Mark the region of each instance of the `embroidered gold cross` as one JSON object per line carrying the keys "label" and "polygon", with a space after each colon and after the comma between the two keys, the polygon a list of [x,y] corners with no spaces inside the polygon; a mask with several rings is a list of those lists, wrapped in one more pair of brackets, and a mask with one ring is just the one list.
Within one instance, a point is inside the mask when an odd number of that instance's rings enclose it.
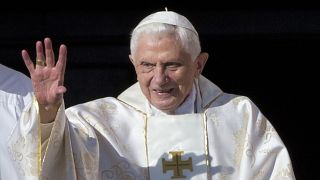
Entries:
{"label": "embroidered gold cross", "polygon": [[185,178],[187,177],[183,175],[183,169],[187,169],[191,171],[193,171],[192,162],[192,158],[190,157],[189,156],[188,160],[184,161],[181,160],[181,156],[183,153],[183,151],[176,151],[172,152],[168,152],[172,155],[172,161],[166,161],[165,158],[162,158],[162,161],[163,173],[166,173],[166,171],[171,170],[173,171],[173,175],[171,178],[171,179],[180,178]]}

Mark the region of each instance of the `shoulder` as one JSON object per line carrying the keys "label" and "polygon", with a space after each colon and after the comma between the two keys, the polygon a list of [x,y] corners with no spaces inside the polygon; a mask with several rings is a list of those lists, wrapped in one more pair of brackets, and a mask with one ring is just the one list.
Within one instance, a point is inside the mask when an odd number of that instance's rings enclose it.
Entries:
{"label": "shoulder", "polygon": [[256,105],[249,97],[245,96],[238,95],[234,94],[224,93],[216,99],[211,105],[209,108],[210,109],[227,109],[235,113],[254,112],[252,111],[259,112],[260,112],[259,108]]}
{"label": "shoulder", "polygon": [[22,105],[23,106],[31,102],[32,90],[32,84],[30,78],[28,77],[24,74],[1,64],[0,65],[0,97],[1,101],[18,105]]}
{"label": "shoulder", "polygon": [[267,128],[267,126],[269,130],[272,127],[270,123],[267,119],[261,112],[257,106],[253,103],[251,99],[245,96],[241,96],[237,95],[225,93],[217,99],[215,103],[208,108],[205,113],[208,119],[208,121],[214,123],[212,124],[217,124],[221,127],[226,131],[232,132],[234,134],[239,134],[240,132],[242,138],[247,134],[253,137],[259,134],[263,134]]}
{"label": "shoulder", "polygon": [[10,68],[1,64],[0,65],[0,74],[1,72],[0,81],[0,87],[2,91],[7,91],[11,93],[24,95],[25,94],[28,92],[32,91],[32,86],[31,79],[27,76],[24,74],[20,72]]}
{"label": "shoulder", "polygon": [[134,109],[124,103],[113,97],[104,97],[106,98],[102,98],[91,101],[73,106],[67,109],[66,108],[66,113],[69,114],[90,114],[95,116],[99,116],[103,115],[107,113],[114,113],[133,110]]}
{"label": "shoulder", "polygon": [[87,110],[93,108],[97,108],[101,106],[103,104],[110,104],[110,105],[119,103],[118,100],[112,97],[104,97],[106,98],[101,98],[97,99],[87,102],[75,105],[65,110],[69,111],[73,111],[81,109],[82,110]]}
{"label": "shoulder", "polygon": [[249,97],[240,95],[228,94],[226,95],[234,98],[231,99],[232,104],[236,107],[239,108],[257,108],[257,106],[255,104]]}
{"label": "shoulder", "polygon": [[233,94],[224,93],[219,97],[215,101],[206,111],[207,116],[211,119],[210,117],[214,117],[213,119],[219,119],[219,121],[225,123],[229,127],[237,127],[236,129],[243,127],[253,127],[262,120],[264,121],[268,120],[264,116],[259,109],[251,99],[247,97]]}

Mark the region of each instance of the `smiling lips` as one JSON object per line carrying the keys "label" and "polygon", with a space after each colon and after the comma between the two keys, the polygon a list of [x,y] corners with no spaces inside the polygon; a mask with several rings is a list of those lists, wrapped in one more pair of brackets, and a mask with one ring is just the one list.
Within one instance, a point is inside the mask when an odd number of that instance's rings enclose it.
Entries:
{"label": "smiling lips", "polygon": [[169,88],[171,89],[153,89],[153,92],[155,92],[157,96],[163,97],[167,97],[172,95],[171,94],[174,88]]}

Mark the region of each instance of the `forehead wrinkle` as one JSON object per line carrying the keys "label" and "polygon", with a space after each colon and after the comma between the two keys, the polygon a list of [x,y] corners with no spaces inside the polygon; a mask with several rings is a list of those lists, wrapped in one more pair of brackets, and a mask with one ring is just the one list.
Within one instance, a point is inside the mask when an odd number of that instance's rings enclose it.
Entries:
{"label": "forehead wrinkle", "polygon": [[139,38],[139,42],[138,42],[136,51],[134,55],[139,61],[146,61],[148,62],[155,61],[158,59],[162,59],[166,61],[171,60],[169,61],[173,60],[175,61],[182,58],[178,56],[180,56],[184,54],[181,42],[177,39],[175,34],[173,33],[169,33],[153,34],[145,33]]}

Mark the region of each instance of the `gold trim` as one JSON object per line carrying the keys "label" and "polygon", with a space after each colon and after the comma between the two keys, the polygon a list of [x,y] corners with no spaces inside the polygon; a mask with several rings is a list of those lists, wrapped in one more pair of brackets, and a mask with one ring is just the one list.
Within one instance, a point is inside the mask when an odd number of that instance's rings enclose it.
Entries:
{"label": "gold trim", "polygon": [[[208,180],[212,180],[211,171],[211,162],[209,156],[209,143],[207,125],[207,120],[206,116],[207,110],[216,99],[223,95],[223,93],[221,93],[216,97],[208,104],[202,109],[205,109],[206,110],[201,113],[197,112],[197,114],[202,114],[203,116],[204,132],[204,140],[205,144],[204,144],[206,160],[207,172],[207,176]],[[124,104],[127,105],[132,108],[139,112],[144,116],[145,120],[145,144],[147,160],[149,179],[150,177],[149,161],[148,148],[148,138],[147,136],[148,118],[146,113],[127,103],[117,98],[117,100],[118,100]]]}
{"label": "gold trim", "polygon": [[149,177],[150,180],[150,175],[149,162],[148,147],[148,138],[147,134],[148,130],[148,119],[146,115],[147,114],[143,114],[143,115],[145,122],[145,147],[146,155],[147,165],[147,169]]}
{"label": "gold trim", "polygon": [[149,178],[150,179],[151,174],[150,176],[149,161],[148,146],[148,135],[147,137],[148,133],[147,134],[148,130],[148,118],[146,113],[127,103],[117,98],[117,100],[125,105],[129,106],[130,107],[140,113],[141,113],[144,118],[145,122],[145,127],[144,131],[145,135],[145,147],[146,155],[147,163],[147,167]]}
{"label": "gold trim", "polygon": [[212,179],[211,172],[211,162],[209,156],[210,158],[209,151],[209,146],[208,129],[207,118],[206,116],[207,108],[203,114],[204,131],[204,139],[205,145],[204,143],[205,149],[206,164],[207,168],[207,179],[210,180]]}
{"label": "gold trim", "polygon": [[39,106],[34,96],[33,99],[34,103],[36,103],[36,107],[35,105],[37,116],[38,114],[37,118],[38,138],[37,137],[38,141],[37,154],[38,162],[37,166],[38,172],[38,177],[42,176],[41,175],[42,167],[42,153],[41,140],[41,136],[40,119]]}

